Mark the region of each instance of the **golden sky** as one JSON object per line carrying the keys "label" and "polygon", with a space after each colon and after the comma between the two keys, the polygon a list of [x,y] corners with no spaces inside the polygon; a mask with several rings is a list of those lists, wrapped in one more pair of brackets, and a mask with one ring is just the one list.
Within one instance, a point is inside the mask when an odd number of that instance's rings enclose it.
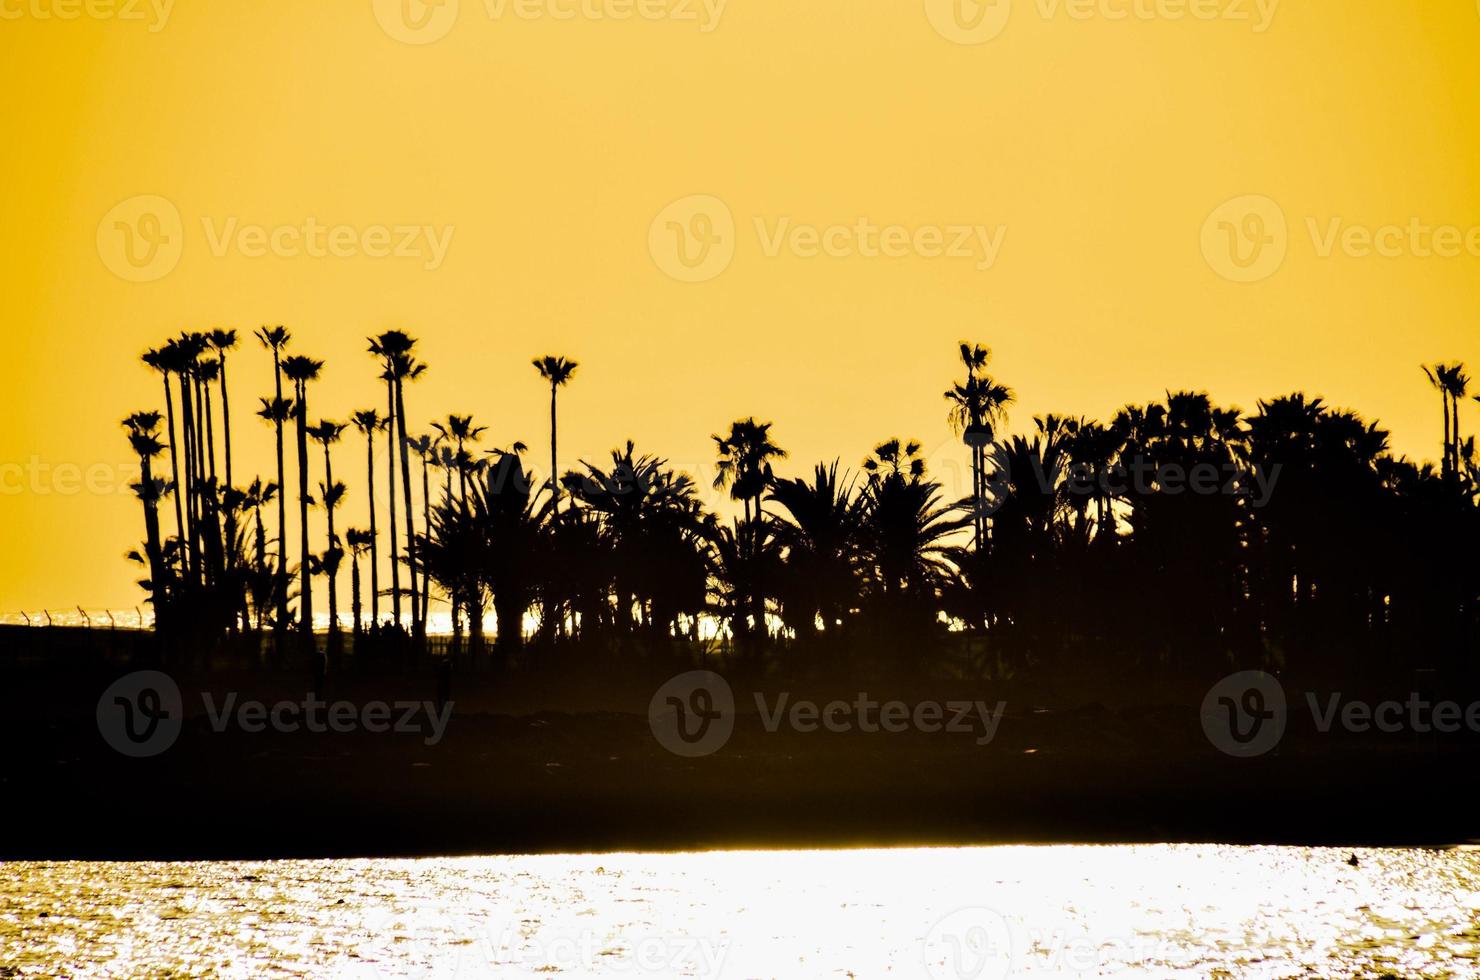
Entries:
{"label": "golden sky", "polygon": [[[941,393],[955,376],[954,341],[970,337],[994,348],[994,373],[1018,392],[1014,429],[1044,410],[1095,416],[1187,386],[1243,407],[1298,387],[1383,420],[1402,453],[1437,456],[1440,411],[1418,364],[1480,355],[1480,14],[1474,0],[997,0],[808,0],[355,0],[170,3],[166,0],[1,0],[0,317],[11,354],[1,362],[0,609],[132,607],[143,599],[121,554],[143,538],[141,512],[123,484],[133,465],[118,419],[160,403],[159,385],[136,356],[180,328],[289,326],[297,350],[329,361],[309,403],[316,418],[383,403],[363,337],[399,325],[420,337],[429,374],[407,392],[414,418],[470,411],[491,429],[486,445],[525,441],[543,472],[549,406],[529,358],[559,352],[583,365],[562,399],[562,461],[598,457],[627,437],[701,476],[713,459],[709,435],[743,414],[772,419],[791,473],[836,456],[854,467],[879,439],[918,437],[960,494],[963,454],[950,440]],[[253,342],[230,361],[238,474],[271,471],[271,429],[250,414],[271,385],[270,360]],[[363,525],[362,443],[351,437],[335,467],[352,491],[339,526]]]}

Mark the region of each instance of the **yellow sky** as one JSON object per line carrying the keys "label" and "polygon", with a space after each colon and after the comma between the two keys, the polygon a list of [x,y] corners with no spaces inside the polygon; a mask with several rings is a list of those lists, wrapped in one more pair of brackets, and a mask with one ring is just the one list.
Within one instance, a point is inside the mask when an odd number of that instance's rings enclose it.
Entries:
{"label": "yellow sky", "polygon": [[[1381,419],[1407,454],[1435,456],[1440,410],[1417,365],[1441,359],[1479,360],[1480,216],[1480,12],[1473,1],[1018,0],[985,9],[952,0],[445,0],[206,3],[1,0],[0,315],[11,355],[1,362],[0,610],[135,605],[142,598],[121,555],[143,536],[141,514],[117,476],[131,461],[118,419],[159,402],[158,384],[136,355],[178,329],[286,323],[299,351],[329,360],[310,413],[338,418],[381,401],[364,335],[401,325],[420,337],[430,374],[407,392],[414,417],[474,412],[500,446],[521,438],[544,470],[547,402],[530,357],[562,352],[583,364],[562,402],[563,459],[595,458],[628,437],[696,472],[713,458],[709,435],[743,414],[772,419],[792,472],[834,455],[853,466],[884,436],[919,437],[945,472],[963,462],[946,429],[941,392],[957,374],[952,344],[967,337],[994,347],[994,373],[1019,392],[1014,428],[1043,411],[1102,416],[1173,387],[1202,387],[1239,406],[1299,387]],[[252,345],[231,361],[239,474],[270,471],[271,430],[249,414],[270,385],[269,359]],[[337,459],[352,496],[340,526],[363,524],[361,445],[353,439]],[[151,254],[155,217],[170,242]],[[721,236],[706,256],[694,234]],[[681,230],[693,269],[675,257]],[[1369,233],[1389,255],[1365,254]]]}

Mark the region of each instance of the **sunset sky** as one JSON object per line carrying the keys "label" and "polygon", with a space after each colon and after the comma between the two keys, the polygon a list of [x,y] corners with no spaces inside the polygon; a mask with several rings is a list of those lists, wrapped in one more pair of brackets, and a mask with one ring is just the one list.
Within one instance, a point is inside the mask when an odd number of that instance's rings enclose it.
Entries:
{"label": "sunset sky", "polygon": [[[547,470],[548,394],[529,360],[564,353],[582,366],[561,400],[561,463],[600,458],[628,437],[709,484],[715,433],[747,414],[774,421],[788,475],[835,456],[854,468],[882,438],[919,438],[955,496],[968,492],[941,393],[958,376],[957,339],[991,345],[994,375],[1018,392],[1009,428],[1022,431],[1039,412],[1099,416],[1188,387],[1241,407],[1299,388],[1383,421],[1402,454],[1437,457],[1441,404],[1418,367],[1442,359],[1480,364],[1480,18],[1475,0],[1309,2],[1238,0],[1003,0],[993,8],[931,0],[492,0],[197,3],[0,0],[0,80],[6,93],[0,173],[0,313],[11,352],[2,365],[0,612],[143,604],[125,553],[143,538],[142,512],[125,485],[137,470],[118,420],[135,410],[163,408],[159,382],[137,356],[179,330],[234,326],[245,341],[230,361],[237,474],[271,473],[272,430],[252,414],[271,387],[271,359],[249,336],[262,323],[287,325],[296,351],[328,360],[309,414],[345,420],[353,409],[385,406],[365,336],[398,326],[419,337],[428,375],[406,391],[414,419],[469,412],[490,428],[484,447],[528,442],[532,467]],[[339,526],[364,526],[363,443],[348,432],[334,474],[351,487]],[[1466,432],[1480,431],[1480,405],[1461,409]]]}

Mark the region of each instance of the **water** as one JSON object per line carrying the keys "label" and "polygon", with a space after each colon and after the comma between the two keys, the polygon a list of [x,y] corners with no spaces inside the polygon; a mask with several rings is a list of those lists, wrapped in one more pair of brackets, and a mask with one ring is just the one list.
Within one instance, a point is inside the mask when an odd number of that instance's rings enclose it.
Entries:
{"label": "water", "polygon": [[1004,977],[1480,977],[1480,851],[1400,849],[1358,851],[1359,867],[1347,865],[1348,852],[1302,848],[1145,845],[540,856],[407,860],[156,863],[13,863],[0,866],[0,976],[451,977],[499,976],[918,977],[1000,980]]}

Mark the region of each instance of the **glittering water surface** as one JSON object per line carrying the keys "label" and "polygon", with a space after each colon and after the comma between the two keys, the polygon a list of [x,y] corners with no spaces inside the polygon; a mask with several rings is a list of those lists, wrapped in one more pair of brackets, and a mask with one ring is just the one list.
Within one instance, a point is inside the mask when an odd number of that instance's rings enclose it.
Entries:
{"label": "glittering water surface", "polygon": [[1313,977],[1480,977],[1480,852],[1469,850],[1362,850],[1353,868],[1345,851],[1293,848],[1147,845],[583,855],[394,860],[159,863],[12,863],[0,865],[0,976],[240,976],[420,977],[645,975],[711,977],[872,977],[1001,978],[1006,976]]}

